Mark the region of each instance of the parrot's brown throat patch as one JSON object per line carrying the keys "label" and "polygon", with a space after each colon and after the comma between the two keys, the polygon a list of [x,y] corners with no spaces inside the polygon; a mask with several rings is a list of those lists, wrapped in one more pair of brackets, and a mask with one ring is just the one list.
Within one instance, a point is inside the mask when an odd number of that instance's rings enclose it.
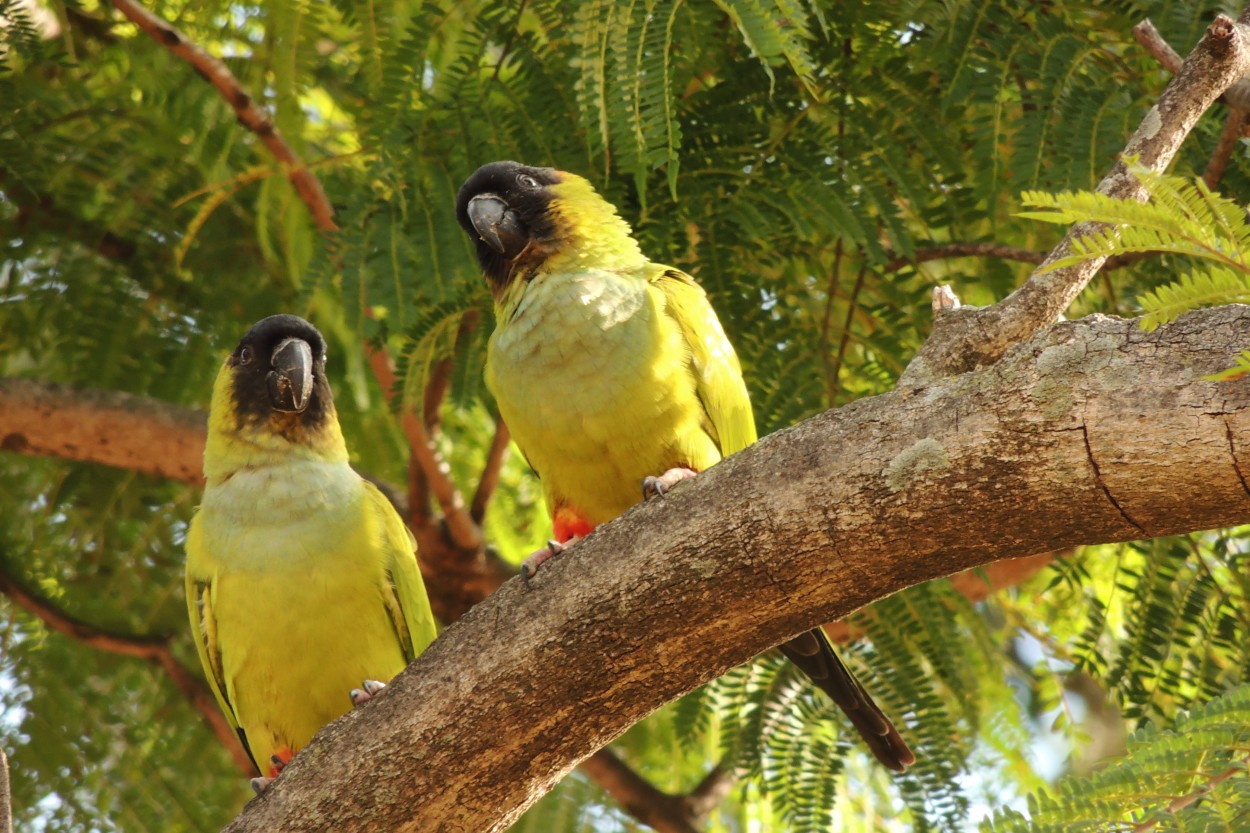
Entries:
{"label": "parrot's brown throat patch", "polygon": [[502,161],[484,165],[468,178],[458,193],[456,212],[458,222],[473,241],[480,265],[493,290],[497,291],[530,272],[544,261],[556,244],[556,228],[550,208],[553,196],[548,188],[561,181],[559,172],[550,168],[531,167],[512,161]]}

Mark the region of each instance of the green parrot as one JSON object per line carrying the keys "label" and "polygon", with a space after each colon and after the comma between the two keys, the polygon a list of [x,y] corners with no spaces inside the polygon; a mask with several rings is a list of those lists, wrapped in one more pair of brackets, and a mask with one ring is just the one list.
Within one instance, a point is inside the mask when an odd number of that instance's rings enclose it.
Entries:
{"label": "green parrot", "polygon": [[[645,494],[657,494],[754,442],[757,437],[748,394],[737,358],[702,288],[683,271],[647,260],[626,223],[586,179],[571,173],[498,161],[481,167],[462,186],[457,197],[457,220],[471,238],[495,302],[496,326],[489,343],[484,377],[519,448],[541,480],[553,519],[554,541],[528,559],[522,569],[526,577],[568,543],[621,514]],[[782,645],[782,651],[843,709],[870,749],[884,765],[899,772],[916,760],[900,734],[838,657],[819,628]],[[552,391],[569,391],[557,408],[551,405]]]}
{"label": "green parrot", "polygon": [[[185,587],[191,626],[203,668],[220,706],[263,776],[251,782],[260,793],[292,758],[319,729],[374,693],[428,646],[437,630],[415,556],[415,540],[386,497],[351,468],[325,372],[326,343],[310,323],[293,315],[274,315],[254,324],[222,366],[213,389],[204,460],[205,492],[187,533]],[[348,690],[365,679],[364,690]]]}

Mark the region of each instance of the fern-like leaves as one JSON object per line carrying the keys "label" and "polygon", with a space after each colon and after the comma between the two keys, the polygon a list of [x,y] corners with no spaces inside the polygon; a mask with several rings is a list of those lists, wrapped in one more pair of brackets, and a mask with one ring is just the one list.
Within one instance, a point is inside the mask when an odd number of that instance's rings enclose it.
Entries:
{"label": "fern-like leaves", "polygon": [[1048,264],[1047,269],[1055,269],[1092,259],[1149,252],[1177,254],[1193,260],[1196,267],[1175,282],[1143,294],[1138,300],[1145,314],[1141,326],[1149,331],[1191,309],[1250,300],[1250,227],[1244,207],[1213,192],[1200,180],[1156,173],[1132,163],[1129,170],[1151,197],[1147,203],[1115,199],[1097,192],[1065,192],[1054,194],[1027,190],[1021,201],[1035,210],[1020,213],[1022,217],[1055,223],[1091,223],[1092,227],[1072,243],[1071,254]]}
{"label": "fern-like leaves", "polygon": [[1001,812],[980,828],[987,833],[1072,833],[1076,831],[1132,830],[1243,830],[1249,822],[1246,810],[1250,796],[1247,762],[1250,746],[1250,686],[1241,686],[1180,717],[1169,731],[1150,725],[1129,737],[1127,753],[1090,777],[1065,779],[1049,794],[1030,796],[1027,817],[1015,811]]}

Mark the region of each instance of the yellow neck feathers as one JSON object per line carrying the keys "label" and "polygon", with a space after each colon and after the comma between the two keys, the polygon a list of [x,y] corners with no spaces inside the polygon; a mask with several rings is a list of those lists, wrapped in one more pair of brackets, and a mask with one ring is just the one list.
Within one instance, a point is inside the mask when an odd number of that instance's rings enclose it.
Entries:
{"label": "yellow neck feathers", "polygon": [[641,268],[645,260],[628,223],[620,217],[614,206],[601,197],[587,180],[577,175],[564,173],[561,182],[549,187],[554,196],[551,205],[552,219],[557,230],[558,246],[549,254],[544,272],[555,272],[589,267],[614,271]]}

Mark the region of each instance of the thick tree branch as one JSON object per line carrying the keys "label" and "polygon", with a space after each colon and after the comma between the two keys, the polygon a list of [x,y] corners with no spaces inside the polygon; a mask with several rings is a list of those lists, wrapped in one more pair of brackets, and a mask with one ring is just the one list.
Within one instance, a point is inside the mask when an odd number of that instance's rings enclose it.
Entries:
{"label": "thick tree branch", "polygon": [[88,624],[69,616],[27,590],[6,573],[0,572],[0,592],[52,630],[98,650],[123,656],[150,661],[161,667],[194,708],[200,713],[241,772],[248,776],[257,774],[235,731],[226,720],[208,686],[177,660],[172,651],[169,637],[149,637],[112,633]]}
{"label": "thick tree branch", "polygon": [[652,710],[782,640],[913,584],[1006,557],[1250,522],[1250,495],[1237,474],[1250,439],[1250,386],[1202,381],[1203,375],[1227,367],[1250,338],[1250,307],[1229,307],[1195,313],[1148,334],[1136,322],[1098,316],[1052,326],[983,371],[857,401],[775,434],[599,529],[551,563],[529,586],[513,580],[462,618],[369,705],[328,726],[291,764],[274,787],[227,828],[232,833],[275,830],[499,831],[575,765]]}
{"label": "thick tree branch", "polygon": [[206,416],[203,412],[121,392],[84,388],[26,379],[0,378],[0,450],[100,463],[168,478],[194,485],[201,485]]}
{"label": "thick tree branch", "polygon": [[[904,373],[900,384],[915,385],[945,375],[957,374],[993,363],[1010,347],[1057,320],[1103,265],[1105,258],[1088,259],[1076,264],[1045,272],[1046,266],[1071,254],[1074,240],[1111,229],[1106,223],[1080,223],[1071,228],[1063,240],[1020,288],[998,303],[986,308],[962,307],[935,317],[932,334]],[[1247,11],[1239,23],[1219,14],[1125,146],[1122,157],[1136,157],[1140,164],[1153,171],[1164,171],[1186,136],[1206,109],[1227,89],[1250,70],[1250,36],[1245,26]],[[1121,159],[1098,186],[1097,192],[1120,199],[1145,200],[1146,193]]]}
{"label": "thick tree branch", "polygon": [[133,0],[113,0],[113,5],[154,40],[187,63],[202,77],[213,85],[235,112],[240,123],[257,136],[283,168],[299,196],[311,213],[317,227],[324,232],[338,230],[333,218],[333,209],[316,175],[299,157],[285,140],[270,116],[242,86],[224,63],[189,40],[175,27],[156,16]]}
{"label": "thick tree branch", "polygon": [[[202,485],[202,459],[207,417],[202,411],[132,394],[26,379],[0,378],[0,450],[76,461],[98,463],[169,478],[193,485]],[[423,565],[432,600],[441,621],[451,622],[514,575],[516,569],[485,547],[479,557],[459,558],[450,566],[441,559]],[[1033,574],[1006,560],[956,579],[958,588],[976,602],[995,590],[1016,584]],[[407,513],[396,487],[361,471],[388,496],[402,514]],[[501,421],[488,456],[492,459],[507,449],[509,437]],[[424,563],[438,546],[419,535],[419,554]],[[1036,556],[1039,570],[1052,556]],[[986,587],[981,575],[992,577],[993,589]],[[498,469],[488,461],[487,471]]]}
{"label": "thick tree branch", "polygon": [[[205,432],[205,413],[144,397],[19,379],[0,379],[0,438],[15,437],[4,445],[10,450],[106,464],[167,476],[195,485],[201,483],[200,468]],[[635,776],[600,781],[599,774],[620,768],[604,764],[601,756],[586,763],[592,778],[623,806],[652,806],[648,813],[669,829],[700,824],[730,789],[734,779],[718,769],[689,797],[666,795]],[[458,556],[450,567],[440,558],[438,565],[427,563],[436,546],[422,535],[421,554],[433,603],[445,621],[451,621],[492,592],[513,574],[511,567],[488,551],[467,560]],[[1052,557],[1045,555],[988,564],[984,569],[953,577],[958,590],[976,602],[998,588],[1014,585],[1040,570]],[[211,696],[192,701],[210,721],[222,721]],[[832,638],[845,642],[855,635],[843,622],[826,626]],[[493,461],[509,440],[502,422],[489,456]],[[236,763],[249,767],[232,734],[220,735],[236,753]],[[186,668],[171,674],[184,692],[207,691],[185,684]],[[122,649],[147,659],[147,647]],[[375,481],[397,502],[393,487]],[[91,643],[106,650],[119,643]],[[94,629],[88,629],[95,640],[101,635]],[[640,780],[648,789],[633,789]],[[487,470],[499,470],[488,462]]]}

